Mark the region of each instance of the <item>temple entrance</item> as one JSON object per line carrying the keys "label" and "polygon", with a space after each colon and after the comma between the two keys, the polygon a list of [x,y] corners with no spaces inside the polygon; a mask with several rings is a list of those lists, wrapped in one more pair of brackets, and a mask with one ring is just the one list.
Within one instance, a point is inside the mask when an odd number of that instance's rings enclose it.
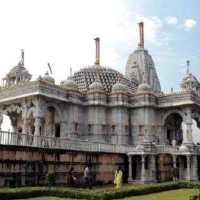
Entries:
{"label": "temple entrance", "polygon": [[44,117],[44,123],[45,135],[51,137],[60,137],[60,120],[59,115],[57,111],[53,106],[49,106],[48,108],[47,106],[47,110]]}
{"label": "temple entrance", "polygon": [[172,113],[166,118],[165,123],[166,136],[165,137],[166,140],[165,143],[171,145],[181,145],[183,140],[183,135],[182,124],[183,120],[179,113]]}
{"label": "temple entrance", "polygon": [[132,179],[135,180],[139,180],[141,175],[141,156],[137,155],[133,156],[132,157]]}
{"label": "temple entrance", "polygon": [[167,154],[161,154],[157,156],[156,161],[156,170],[157,168],[156,172],[157,180],[161,182],[166,181],[171,181],[173,178],[172,174],[173,164],[173,159],[171,155]]}
{"label": "temple entrance", "polygon": [[197,156],[197,168],[198,172],[197,170],[198,177],[198,180],[200,180],[200,156]]}

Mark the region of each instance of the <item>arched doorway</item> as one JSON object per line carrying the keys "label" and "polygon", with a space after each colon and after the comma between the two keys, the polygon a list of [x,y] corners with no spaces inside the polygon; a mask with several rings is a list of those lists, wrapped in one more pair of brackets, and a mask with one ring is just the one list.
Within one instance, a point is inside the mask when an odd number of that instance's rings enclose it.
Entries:
{"label": "arched doorway", "polygon": [[2,119],[1,130],[4,131],[8,131],[13,132],[13,128],[12,123],[10,117],[4,114],[2,115]]}
{"label": "arched doorway", "polygon": [[159,154],[156,158],[156,167],[157,171],[156,169],[157,175],[156,173],[157,179],[157,180],[161,182],[166,181],[171,181],[173,178],[172,174],[173,164],[173,159],[171,155],[169,154]]}
{"label": "arched doorway", "polygon": [[48,106],[44,117],[44,121],[45,135],[49,137],[58,137],[56,138],[60,137],[60,117],[58,112],[55,107],[51,106],[49,106],[49,108]]}
{"label": "arched doorway", "polygon": [[0,144],[9,144],[11,143],[10,139],[12,135],[13,130],[12,121],[11,121],[10,117],[4,114],[2,114],[1,117],[1,124],[0,131],[1,129],[0,136]]}
{"label": "arched doorway", "polygon": [[171,145],[181,145],[183,140],[183,134],[182,125],[183,119],[179,113],[171,113],[165,120],[165,125],[164,123],[165,131],[165,143]]}
{"label": "arched doorway", "polygon": [[135,180],[140,180],[141,176],[141,156],[139,155],[136,155],[132,156],[132,179]]}

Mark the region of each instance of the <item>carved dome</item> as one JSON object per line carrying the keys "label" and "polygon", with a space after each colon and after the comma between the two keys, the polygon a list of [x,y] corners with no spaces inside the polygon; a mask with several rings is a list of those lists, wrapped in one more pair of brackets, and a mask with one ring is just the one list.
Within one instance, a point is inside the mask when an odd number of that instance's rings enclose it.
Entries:
{"label": "carved dome", "polygon": [[185,78],[184,77],[181,84],[181,88],[186,90],[189,89],[196,89],[200,87],[200,84],[196,77],[190,73],[189,72]]}
{"label": "carved dome", "polygon": [[16,84],[25,82],[30,81],[32,76],[24,66],[24,53],[22,49],[22,52],[21,59],[17,65],[12,68],[3,80],[6,81],[5,85],[8,86],[14,85]]}
{"label": "carved dome", "polygon": [[55,82],[54,78],[49,75],[48,70],[42,78],[42,80],[50,83],[55,84]]}
{"label": "carved dome", "polygon": [[139,85],[137,91],[137,93],[150,92],[152,92],[153,91],[150,85],[146,83],[143,83]]}
{"label": "carved dome", "polygon": [[89,91],[92,92],[105,92],[104,88],[99,80],[97,80],[93,82],[89,87]]}
{"label": "carved dome", "polygon": [[73,81],[72,77],[69,77],[69,78],[61,82],[61,87],[62,87],[68,90],[78,90],[78,87],[74,80]]}
{"label": "carved dome", "polygon": [[112,89],[112,93],[127,93],[128,91],[128,90],[127,86],[119,82],[117,82],[117,83],[113,85]]}
{"label": "carved dome", "polygon": [[[99,83],[95,83],[94,84],[98,73],[99,78],[99,82],[101,83],[101,85],[106,93],[110,93],[112,90],[113,85],[117,82],[118,82],[119,77],[121,77],[121,83],[122,83],[127,86],[127,87],[131,93],[134,93],[136,90],[138,83],[137,85],[137,81],[131,81],[123,76],[121,73],[113,69],[105,67],[94,65],[95,66],[91,66],[84,68],[83,68],[79,71],[75,73],[74,72],[73,79],[76,83],[78,86],[78,88],[81,92],[86,93],[88,92],[90,88],[96,85],[99,85]],[[93,86],[90,85],[93,84]]]}

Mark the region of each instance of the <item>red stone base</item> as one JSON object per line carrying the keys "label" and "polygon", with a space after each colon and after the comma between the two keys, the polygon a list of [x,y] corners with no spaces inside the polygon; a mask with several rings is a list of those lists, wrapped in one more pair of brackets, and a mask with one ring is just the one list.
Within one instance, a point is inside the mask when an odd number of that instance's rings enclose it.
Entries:
{"label": "red stone base", "polygon": [[[120,166],[126,171],[126,156],[119,154],[94,153],[86,152],[80,152],[60,150],[21,147],[7,146],[0,146],[0,186],[6,186],[37,185],[45,185],[48,183],[47,178],[49,173],[55,173],[56,177],[56,183],[61,185],[67,185],[69,180],[68,173],[71,167],[74,167],[75,175],[77,178],[77,185],[81,185],[83,181],[82,180],[84,168],[89,162],[92,166],[92,172],[95,183],[101,184],[112,183],[114,175],[115,170]],[[125,180],[126,178],[126,172],[125,174]]]}

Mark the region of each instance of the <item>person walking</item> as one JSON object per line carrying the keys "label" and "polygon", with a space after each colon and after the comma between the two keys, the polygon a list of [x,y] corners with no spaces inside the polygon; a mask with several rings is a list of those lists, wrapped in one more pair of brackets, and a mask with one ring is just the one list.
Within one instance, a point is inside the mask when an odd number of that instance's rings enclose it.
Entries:
{"label": "person walking", "polygon": [[120,189],[122,185],[123,177],[123,173],[121,168],[120,167],[115,171],[114,184],[116,188],[116,189]]}
{"label": "person walking", "polygon": [[85,187],[89,187],[89,189],[92,189],[92,177],[91,170],[91,166],[87,165],[84,170],[84,179]]}
{"label": "person walking", "polygon": [[74,186],[76,181],[76,178],[74,174],[74,169],[75,168],[71,167],[68,174],[68,182],[69,186]]}

